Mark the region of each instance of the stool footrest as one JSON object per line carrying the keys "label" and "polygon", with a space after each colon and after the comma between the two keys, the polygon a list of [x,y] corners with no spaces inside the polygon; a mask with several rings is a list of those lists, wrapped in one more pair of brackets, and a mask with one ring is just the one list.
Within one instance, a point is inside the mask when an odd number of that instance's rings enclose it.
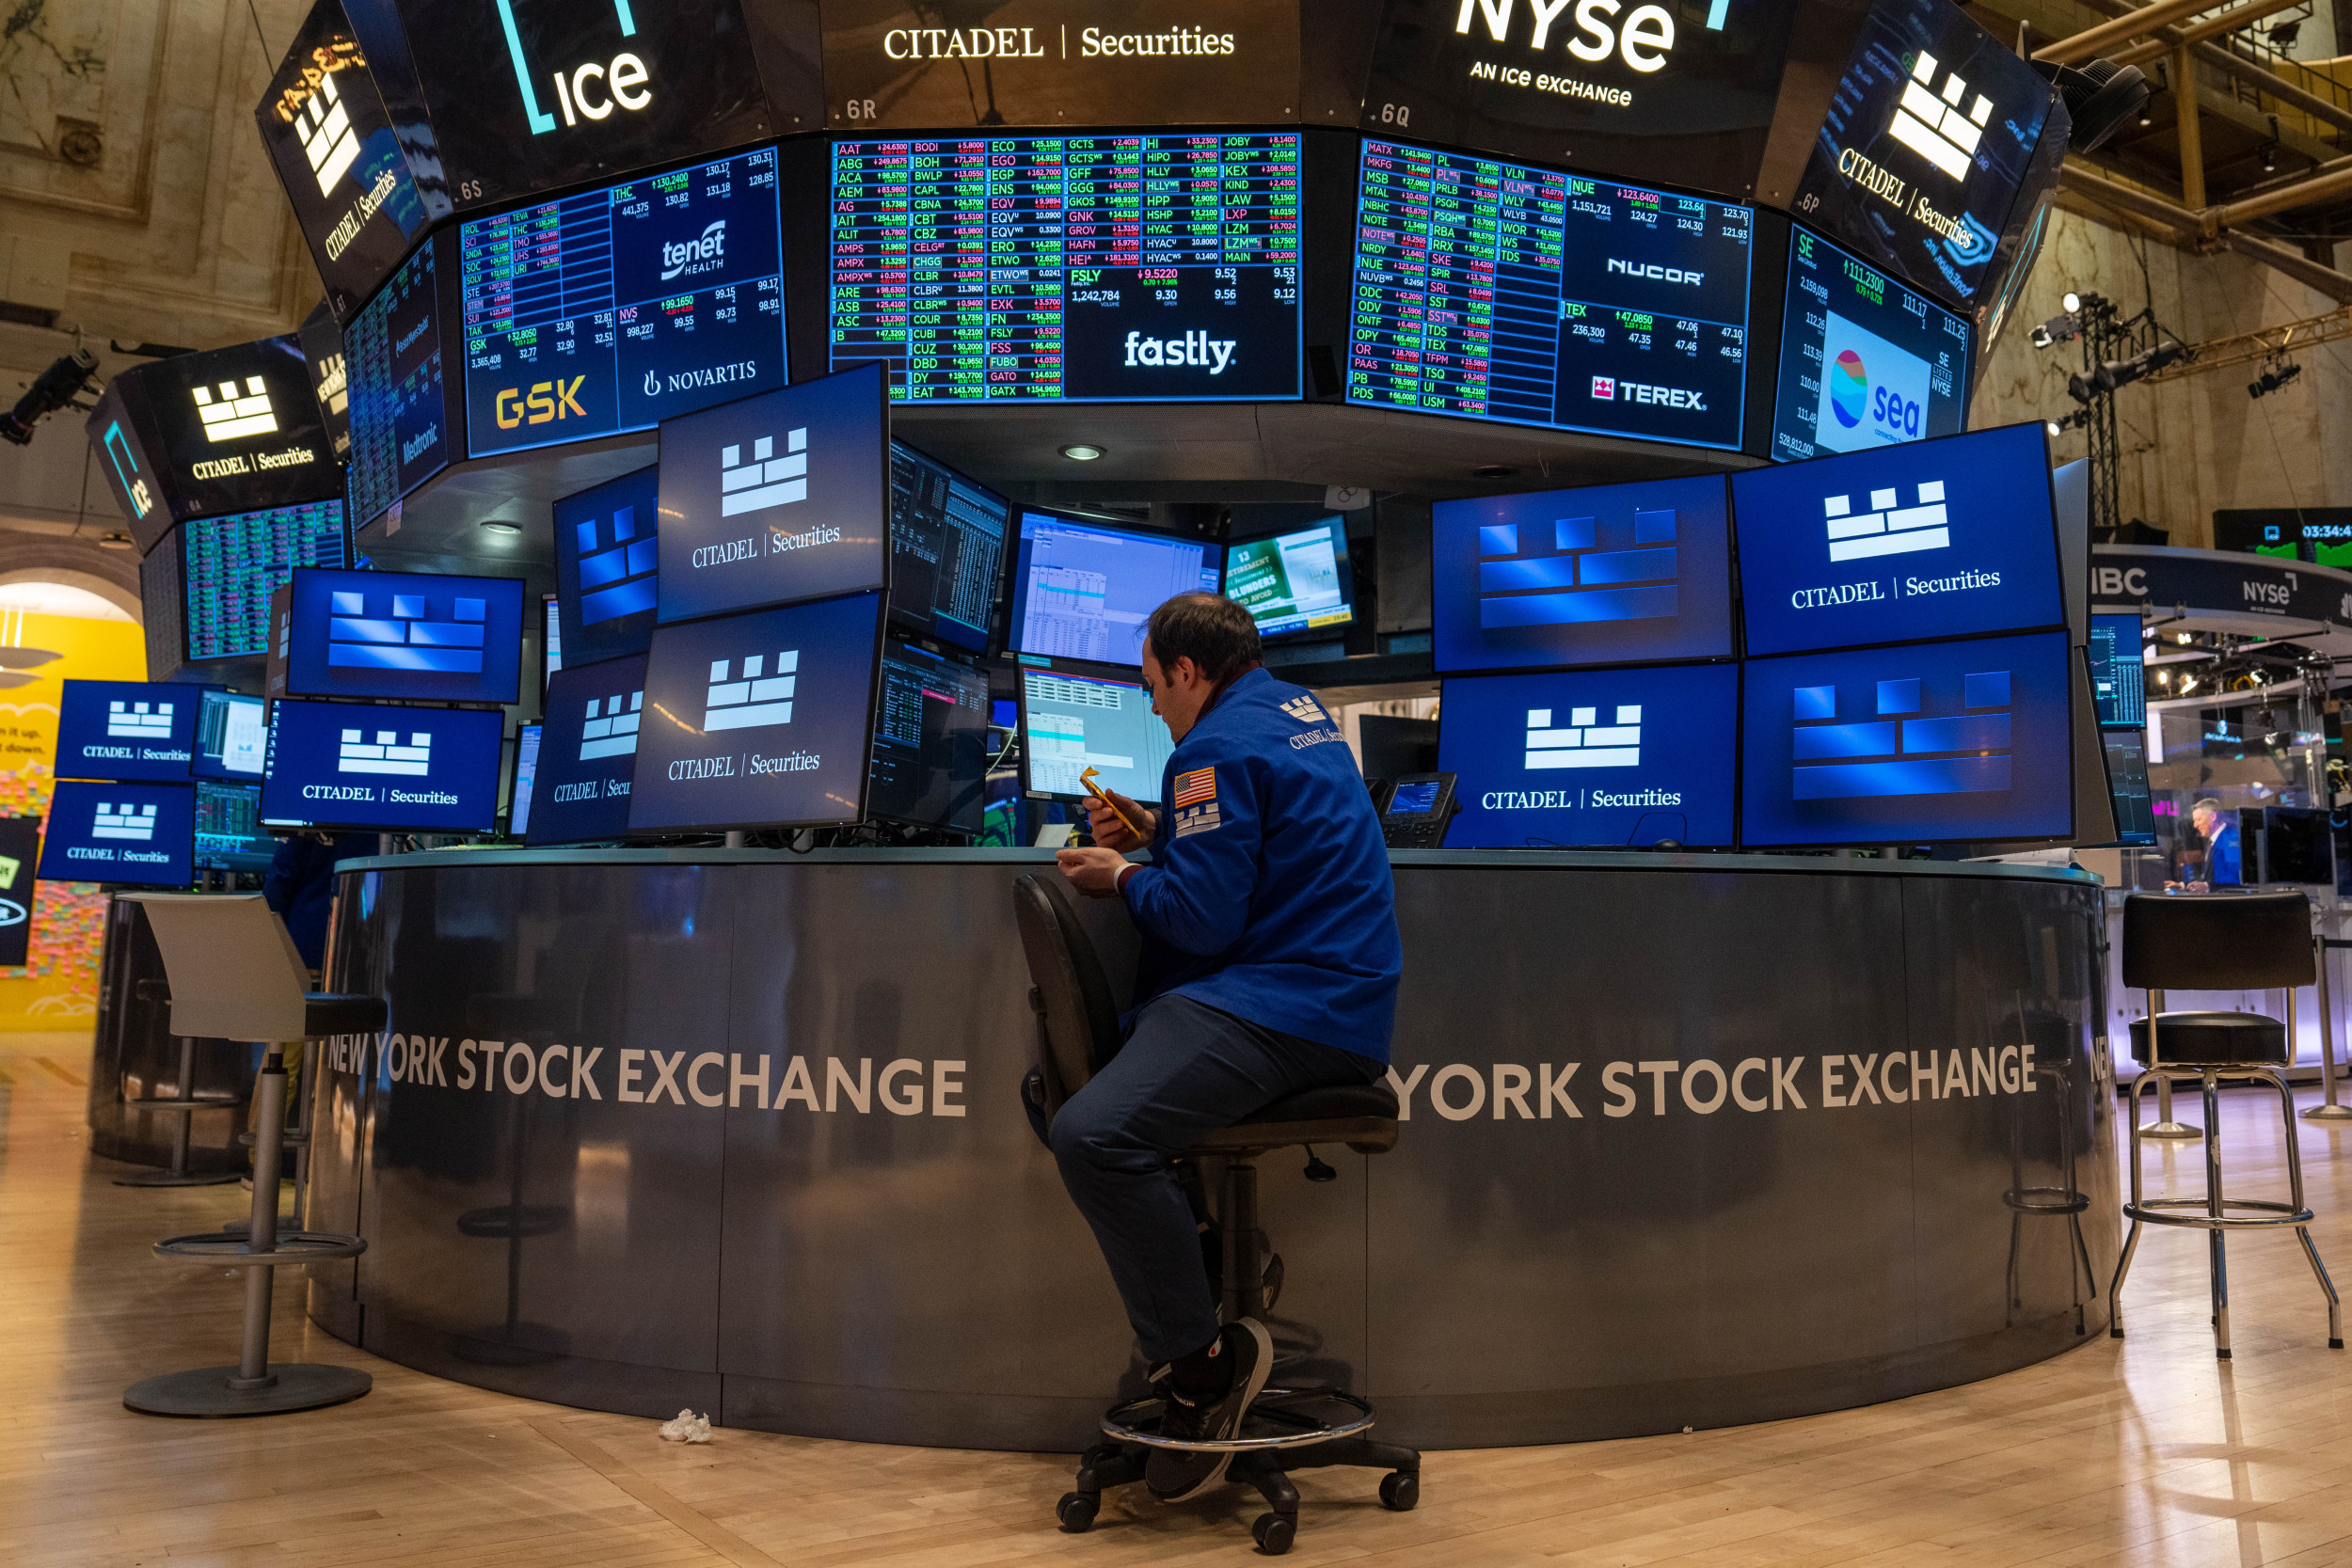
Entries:
{"label": "stool footrest", "polygon": [[[310,1138],[306,1131],[297,1128],[281,1132],[279,1142],[282,1148],[303,1148],[308,1146]],[[257,1142],[255,1133],[249,1130],[237,1134],[237,1142],[241,1147],[253,1148]]]}
{"label": "stool footrest", "polygon": [[250,1246],[247,1239],[216,1231],[173,1238],[153,1244],[155,1256],[173,1260],[199,1262],[220,1267],[254,1267],[294,1266],[357,1257],[367,1249],[366,1239],[341,1234],[294,1230],[279,1232],[275,1247],[258,1251]]}
{"label": "stool footrest", "polygon": [[2051,1215],[2061,1215],[2085,1212],[2090,1206],[2090,1196],[2077,1190],[2045,1187],[2025,1187],[2005,1192],[2003,1198],[2005,1205],[2020,1212]]}
{"label": "stool footrest", "polygon": [[[1112,1441],[1189,1451],[1251,1452],[1304,1447],[1360,1433],[1374,1426],[1375,1413],[1368,1401],[1338,1390],[1267,1387],[1253,1401],[1243,1427],[1244,1435],[1226,1440],[1192,1441],[1162,1437],[1157,1430],[1167,1401],[1158,1395],[1114,1405],[1101,1418],[1100,1429]],[[1337,1418],[1320,1419],[1289,1406],[1311,1402],[1325,1402],[1339,1408],[1330,1414]]]}
{"label": "stool footrest", "polygon": [[126,1108],[151,1111],[192,1113],[204,1110],[243,1108],[246,1101],[240,1098],[195,1097],[184,1099],[174,1097],[145,1097],[126,1100],[122,1102]]}
{"label": "stool footrest", "polygon": [[[2145,1199],[2137,1204],[2125,1203],[2123,1212],[2128,1219],[2148,1223],[2214,1230],[2306,1226],[2313,1222],[2313,1211],[2280,1201],[2224,1198],[2223,1210],[2255,1210],[2260,1213],[2210,1215],[2208,1198],[2201,1197]],[[2162,1210],[2197,1212],[2157,1212]]]}

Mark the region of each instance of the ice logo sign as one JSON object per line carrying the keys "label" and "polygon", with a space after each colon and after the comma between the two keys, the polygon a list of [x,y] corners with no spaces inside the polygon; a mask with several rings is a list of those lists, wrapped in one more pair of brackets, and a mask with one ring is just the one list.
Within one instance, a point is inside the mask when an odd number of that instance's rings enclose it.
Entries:
{"label": "ice logo sign", "polygon": [[[635,754],[644,701],[643,689],[625,695],[616,693],[609,698],[591,698],[586,705],[579,758],[582,763],[615,756]],[[787,720],[789,704],[785,705]]]}
{"label": "ice logo sign", "polygon": [[1899,507],[1897,488],[1876,489],[1868,493],[1869,511],[1857,513],[1851,495],[1834,495],[1824,499],[1830,560],[1839,562],[1945,548],[1950,545],[1944,481],[1921,481],[1916,487],[1918,505]]}
{"label": "ice logo sign", "polygon": [[360,592],[336,592],[331,594],[328,657],[329,667],[480,675],[484,668],[487,601],[474,597],[455,597],[444,616],[432,615],[425,594],[389,594],[389,615],[372,614],[366,601],[369,595]]}
{"label": "ice logo sign", "polygon": [[93,824],[90,834],[91,838],[145,842],[151,841],[155,835],[157,808],[154,804],[136,805],[127,802],[119,804],[101,800],[96,804]]}
{"label": "ice logo sign", "polygon": [[640,537],[635,506],[617,507],[609,519],[591,518],[576,524],[581,621],[590,626],[656,608],[658,541],[650,531]]}
{"label": "ice logo sign", "polygon": [[[705,734],[785,724],[791,721],[798,660],[797,649],[777,653],[771,672],[764,655],[752,655],[738,660],[720,659],[712,662],[704,725]],[[740,673],[731,675],[731,669],[739,662]]]}
{"label": "ice logo sign", "polygon": [[103,444],[124,493],[130,500],[136,517],[144,518],[152,505],[153,498],[139,469],[119,420],[111,422],[103,438]]}
{"label": "ice logo sign", "polygon": [[214,443],[233,440],[277,432],[278,426],[264,379],[251,375],[245,380],[245,391],[241,394],[234,380],[219,384],[216,398],[213,388],[196,387],[192,393],[205,436]]}
{"label": "ice logo sign", "polygon": [[1554,727],[1554,709],[1537,707],[1527,712],[1525,768],[1530,770],[1635,767],[1639,766],[1642,713],[1640,705],[1616,705],[1613,724],[1600,724],[1597,706],[1572,707],[1566,727]]}
{"label": "ice logo sign", "polygon": [[357,727],[341,731],[338,757],[339,773],[422,777],[430,775],[432,735],[428,732],[410,732],[406,745],[401,744],[398,731],[383,730],[370,734]]}
{"label": "ice logo sign", "polygon": [[[581,118],[601,122],[617,109],[643,111],[653,100],[647,86],[652,77],[643,60],[633,52],[615,53],[609,63],[594,60],[560,67],[549,73],[556,103],[566,127],[577,127]],[[531,131],[534,137],[556,129],[556,116],[542,109],[531,68],[526,60],[511,0],[494,0]],[[621,38],[633,38],[637,31],[628,0],[612,0]]]}
{"label": "ice logo sign", "polygon": [[759,436],[753,444],[750,459],[747,463],[740,445],[728,445],[722,451],[722,515],[726,516],[803,501],[807,497],[807,428],[793,428],[786,436],[786,455],[775,456],[773,436]]}
{"label": "ice logo sign", "polygon": [[1934,87],[1940,62],[1923,50],[1915,56],[1902,94],[1889,124],[1888,134],[1951,179],[1960,180],[1966,176],[1993,108],[1990,99],[1979,91],[1963,114],[1962,102],[1969,97],[1968,84],[1954,71],[1949,71],[1940,91]]}
{"label": "ice logo sign", "polygon": [[709,223],[698,238],[663,243],[660,280],[666,282],[689,272],[699,273],[714,269],[723,264],[725,221],[723,217]]}
{"label": "ice logo sign", "polygon": [[1677,611],[1677,514],[1672,510],[1635,511],[1629,547],[1602,541],[1598,518],[1592,516],[1556,518],[1548,531],[1541,524],[1497,524],[1479,528],[1479,588],[1481,626],[1487,628],[1577,625],[1674,616]]}
{"label": "ice logo sign", "polygon": [[1931,371],[1927,361],[1831,311],[1827,317],[1821,350],[1820,390],[1815,421],[1815,443],[1825,451],[1851,451],[1917,440],[1924,433]]}
{"label": "ice logo sign", "polygon": [[[2011,682],[2010,671],[1964,673],[1957,692],[1924,693],[1919,677],[1875,681],[1871,718],[1840,722],[1838,690],[1835,686],[1801,687],[1794,691],[1793,800],[1800,800],[1939,795],[2009,790],[2011,773]],[[1941,717],[1927,714],[1924,704],[1932,695],[1947,709]]]}
{"label": "ice logo sign", "polygon": [[340,95],[334,71],[322,76],[319,87],[294,119],[294,129],[317,181],[322,197],[328,194],[359,156],[359,145]]}
{"label": "ice logo sign", "polygon": [[113,701],[108,704],[107,734],[110,738],[169,740],[175,705],[170,703],[159,703]]}

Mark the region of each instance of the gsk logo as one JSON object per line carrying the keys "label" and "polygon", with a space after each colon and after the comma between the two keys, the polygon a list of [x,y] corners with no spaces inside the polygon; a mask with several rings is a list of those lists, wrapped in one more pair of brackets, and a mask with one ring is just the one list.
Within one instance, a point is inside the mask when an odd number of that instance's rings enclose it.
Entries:
{"label": "gsk logo", "polygon": [[508,430],[555,421],[566,417],[587,418],[584,408],[577,400],[577,392],[586,377],[582,375],[534,384],[527,390],[513,388],[500,390],[495,400],[495,415],[498,427]]}
{"label": "gsk logo", "polygon": [[[577,127],[580,117],[601,121],[617,107],[634,112],[645,109],[652,101],[648,69],[637,55],[626,51],[615,54],[608,64],[592,60],[571,67],[558,68],[550,73],[559,107],[566,127]],[[557,128],[555,116],[543,111],[536,97],[531,68],[526,60],[513,8],[516,0],[495,0],[532,135],[547,134]],[[612,0],[622,38],[632,38],[637,34],[629,0]]]}

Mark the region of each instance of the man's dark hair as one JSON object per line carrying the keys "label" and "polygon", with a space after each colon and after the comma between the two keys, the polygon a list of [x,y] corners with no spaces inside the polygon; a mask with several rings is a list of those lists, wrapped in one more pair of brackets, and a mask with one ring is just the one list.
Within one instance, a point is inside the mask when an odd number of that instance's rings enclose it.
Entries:
{"label": "man's dark hair", "polygon": [[1188,592],[1167,600],[1152,612],[1147,626],[1145,641],[1164,670],[1172,671],[1178,657],[1191,657],[1203,677],[1215,684],[1228,682],[1261,660],[1262,645],[1256,624],[1248,610],[1224,595]]}

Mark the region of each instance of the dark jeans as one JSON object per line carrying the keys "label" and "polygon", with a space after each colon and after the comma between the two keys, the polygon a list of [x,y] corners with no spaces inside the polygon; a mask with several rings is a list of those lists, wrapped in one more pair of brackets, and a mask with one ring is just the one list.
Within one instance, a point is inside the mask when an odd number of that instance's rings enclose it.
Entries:
{"label": "dark jeans", "polygon": [[1146,1359],[1156,1365],[1202,1348],[1218,1331],[1216,1304],[1211,1295],[1193,1212],[1168,1162],[1211,1133],[1278,1100],[1316,1086],[1376,1082],[1385,1066],[1369,1057],[1264,1028],[1173,993],[1143,1007],[1126,1042],[1106,1067],[1062,1106],[1050,1128],[1050,1145],[1070,1195],[1094,1231]]}

